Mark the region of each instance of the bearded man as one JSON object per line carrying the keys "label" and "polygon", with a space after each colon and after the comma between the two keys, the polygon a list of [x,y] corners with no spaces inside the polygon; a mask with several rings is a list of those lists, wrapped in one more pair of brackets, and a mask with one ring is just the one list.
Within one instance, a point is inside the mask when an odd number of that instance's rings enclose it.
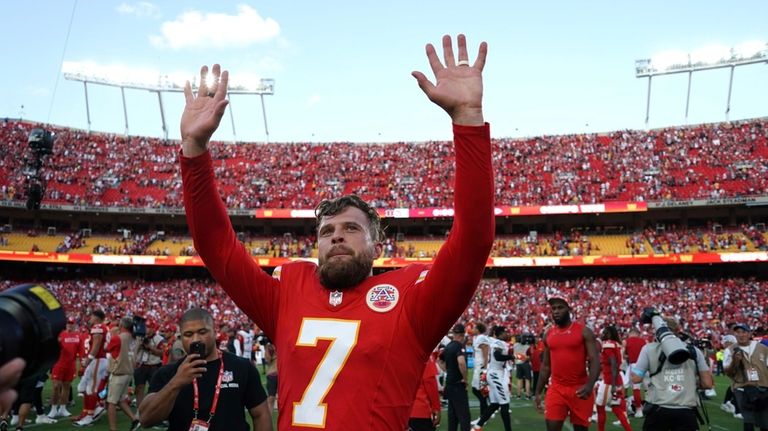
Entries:
{"label": "bearded man", "polygon": [[381,255],[383,244],[378,212],[355,195],[322,202],[316,207],[319,265],[299,260],[276,269],[271,276],[262,270],[237,238],[215,185],[213,163],[206,146],[226,110],[228,73],[213,65],[213,84],[206,84],[208,68],[202,67],[199,92],[195,95],[187,83],[185,109],[181,119],[182,152],[181,163],[187,219],[196,248],[209,271],[236,303],[276,345],[279,360],[291,362],[278,366],[278,429],[375,430],[406,430],[412,404],[429,354],[470,302],[482,275],[493,240],[494,230],[493,182],[489,125],[484,122],[482,107],[482,74],[488,45],[481,43],[476,61],[470,66],[465,37],[459,34],[457,59],[449,36],[443,36],[444,66],[430,43],[425,49],[437,82],[433,84],[420,71],[412,74],[429,99],[445,110],[452,118],[456,159],[453,228],[432,266],[417,264],[373,276],[373,261]]}

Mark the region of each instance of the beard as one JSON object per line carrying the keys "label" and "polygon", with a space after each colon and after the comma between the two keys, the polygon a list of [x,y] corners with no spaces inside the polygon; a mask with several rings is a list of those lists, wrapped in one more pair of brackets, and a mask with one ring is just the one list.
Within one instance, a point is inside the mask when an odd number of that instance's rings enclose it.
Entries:
{"label": "beard", "polygon": [[570,322],[571,318],[571,317],[570,313],[566,313],[561,316],[558,318],[554,318],[553,316],[553,320],[557,326],[564,326]]}
{"label": "beard", "polygon": [[317,272],[321,283],[325,288],[333,290],[344,290],[355,286],[363,281],[370,275],[373,263],[373,250],[367,249],[358,255],[352,256],[352,259],[338,259],[331,261],[325,258],[320,260]]}

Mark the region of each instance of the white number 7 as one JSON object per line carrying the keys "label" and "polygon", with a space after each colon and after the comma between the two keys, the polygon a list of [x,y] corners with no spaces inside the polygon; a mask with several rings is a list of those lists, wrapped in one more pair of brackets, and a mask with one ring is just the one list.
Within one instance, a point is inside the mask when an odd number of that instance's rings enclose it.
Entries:
{"label": "white number 7", "polygon": [[325,423],[327,406],[323,401],[344,365],[352,350],[356,346],[360,323],[360,320],[349,320],[310,318],[303,318],[296,345],[301,346],[316,347],[318,340],[331,340],[330,344],[324,356],[318,365],[312,378],[308,384],[300,401],[294,402],[292,420],[292,425],[321,428],[325,428]]}

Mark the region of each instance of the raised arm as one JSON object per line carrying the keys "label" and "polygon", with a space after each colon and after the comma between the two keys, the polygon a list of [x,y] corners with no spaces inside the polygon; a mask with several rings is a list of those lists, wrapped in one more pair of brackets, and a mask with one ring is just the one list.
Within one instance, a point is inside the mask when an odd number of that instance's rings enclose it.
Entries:
{"label": "raised arm", "polygon": [[184,202],[188,225],[197,251],[211,274],[240,308],[266,332],[269,337],[274,337],[278,282],[260,268],[237,238],[215,184],[212,160],[207,150],[210,138],[218,126],[227,105],[226,97],[229,72],[223,71],[217,63],[212,70],[214,78],[210,87],[206,84],[208,72],[207,66],[202,66],[198,93],[194,95],[188,81],[184,91],[186,103],[181,120],[182,155],[181,160]]}
{"label": "raised arm", "polygon": [[412,73],[429,99],[446,111],[451,117],[453,124],[456,162],[454,190],[454,220],[449,237],[440,250],[422,286],[415,290],[412,300],[408,302],[409,311],[419,316],[427,312],[434,318],[420,320],[415,329],[423,335],[425,351],[436,344],[448,328],[462,313],[470,301],[479,283],[492,245],[495,227],[494,221],[493,180],[489,126],[484,121],[482,106],[483,87],[482,75],[487,53],[487,44],[481,42],[475,62],[470,65],[465,36],[457,36],[458,58],[454,54],[451,38],[445,35],[442,40],[444,65],[440,60],[431,44],[426,46],[426,53],[435,78],[434,84],[420,72]]}

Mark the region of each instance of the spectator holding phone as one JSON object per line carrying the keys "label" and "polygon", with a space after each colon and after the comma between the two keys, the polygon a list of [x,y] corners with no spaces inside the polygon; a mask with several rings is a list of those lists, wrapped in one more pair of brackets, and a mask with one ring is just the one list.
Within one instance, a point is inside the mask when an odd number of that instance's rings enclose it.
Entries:
{"label": "spectator holding phone", "polygon": [[145,429],[167,420],[169,424],[168,431],[209,431],[222,430],[245,431],[250,430],[242,409],[247,409],[252,419],[254,431],[272,430],[271,414],[266,401],[267,397],[261,384],[258,370],[247,360],[217,349],[213,317],[205,310],[197,308],[185,311],[179,322],[182,344],[187,355],[183,358],[160,368],[150,382],[148,394],[139,407],[141,424]]}

